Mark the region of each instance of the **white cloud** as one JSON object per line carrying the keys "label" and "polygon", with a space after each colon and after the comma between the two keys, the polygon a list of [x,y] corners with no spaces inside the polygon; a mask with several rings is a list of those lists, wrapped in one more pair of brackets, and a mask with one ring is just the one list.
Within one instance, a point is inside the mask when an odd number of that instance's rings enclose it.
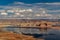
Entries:
{"label": "white cloud", "polygon": [[20,14],[21,13],[16,13],[14,14],[19,16]]}
{"label": "white cloud", "polygon": [[23,12],[21,13],[26,12],[33,12],[33,10],[31,9],[22,9],[24,10],[20,10],[17,12]]}
{"label": "white cloud", "polygon": [[51,5],[60,5],[60,3],[46,3],[44,4]]}
{"label": "white cloud", "polygon": [[39,14],[34,15],[38,17],[42,15]]}
{"label": "white cloud", "polygon": [[22,17],[26,17],[24,15],[20,15]]}
{"label": "white cloud", "polygon": [[28,9],[25,11],[32,12],[34,11],[32,9]]}
{"label": "white cloud", "polygon": [[[4,8],[3,10],[7,9],[8,10],[8,9],[13,9],[13,8],[21,8],[21,10],[19,10],[20,13],[15,13],[16,14],[15,17],[19,17],[19,16],[25,18],[26,15],[25,15],[25,13],[28,15],[27,13],[31,12],[30,14],[33,15],[33,16],[30,16],[31,18],[35,18],[33,17],[34,15],[39,17],[38,18],[40,18],[42,16],[42,17],[46,17],[46,18],[59,18],[57,16],[55,17],[55,15],[52,15],[52,14],[48,14],[49,12],[57,12],[57,13],[60,12],[60,10],[57,9],[57,10],[49,10],[48,8],[51,8],[53,9],[51,5],[55,5],[57,6],[60,5],[60,3],[34,3],[34,4],[26,4],[26,3],[22,3],[22,2],[14,2],[14,3],[12,3],[14,5],[16,4],[16,5],[19,4],[18,6],[10,6],[8,5],[8,6],[0,6],[0,8]],[[1,15],[8,15],[6,13],[1,13]],[[46,8],[41,6],[41,5],[45,5],[46,6]],[[50,7],[47,6],[46,5],[50,5]],[[38,4],[39,4],[39,7],[35,7],[38,6]],[[15,18],[13,16],[11,18]],[[24,7],[20,6],[23,5]],[[20,15],[21,12],[22,14]],[[31,7],[29,7],[30,5]],[[40,13],[39,15],[38,13]],[[24,13],[24,16],[23,13]],[[37,14],[37,15],[34,14]],[[42,4],[40,5],[40,4]],[[25,6],[27,6],[25,7]],[[22,9],[22,8],[24,8]],[[48,8],[47,7],[48,7]],[[60,8],[59,8],[60,9]],[[10,12],[11,12],[11,11]],[[47,12],[48,12],[48,13]],[[17,16],[16,16],[17,15]],[[8,17],[8,16],[7,16]],[[26,18],[27,18],[27,17]]]}
{"label": "white cloud", "polygon": [[55,2],[53,3],[34,3],[37,4],[41,4],[52,5],[60,5],[60,2]]}
{"label": "white cloud", "polygon": [[32,4],[28,4],[23,2],[14,2],[13,5],[19,5],[17,4],[27,6],[32,6]]}
{"label": "white cloud", "polygon": [[60,12],[60,10],[46,10],[49,12]]}
{"label": "white cloud", "polygon": [[7,12],[14,13],[14,10],[7,10]]}
{"label": "white cloud", "polygon": [[1,13],[1,15],[5,15],[5,16],[9,14],[7,13]]}
{"label": "white cloud", "polygon": [[39,17],[43,16],[41,17],[45,17],[46,15],[46,17],[51,16],[53,15],[50,14],[36,14],[35,16]]}
{"label": "white cloud", "polygon": [[24,4],[26,3],[20,2],[14,2],[14,4]]}

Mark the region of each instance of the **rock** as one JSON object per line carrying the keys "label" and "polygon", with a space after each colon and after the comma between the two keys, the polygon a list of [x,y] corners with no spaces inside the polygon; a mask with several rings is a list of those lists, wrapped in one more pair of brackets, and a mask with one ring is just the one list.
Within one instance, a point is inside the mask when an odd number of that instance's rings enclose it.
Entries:
{"label": "rock", "polygon": [[27,36],[22,34],[19,34],[11,32],[6,31],[5,33],[5,31],[1,31],[0,34],[0,40],[37,40],[35,38],[31,36]]}

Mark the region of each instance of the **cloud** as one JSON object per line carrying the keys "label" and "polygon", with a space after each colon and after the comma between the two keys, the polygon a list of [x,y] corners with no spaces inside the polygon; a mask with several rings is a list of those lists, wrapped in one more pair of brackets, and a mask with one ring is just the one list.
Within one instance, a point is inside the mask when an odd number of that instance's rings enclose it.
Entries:
{"label": "cloud", "polygon": [[49,12],[60,12],[60,10],[46,10]]}
{"label": "cloud", "polygon": [[60,2],[54,2],[52,3],[34,3],[37,4],[41,4],[52,5],[60,5]]}
{"label": "cloud", "polygon": [[21,5],[28,6],[32,6],[32,4],[28,4],[23,2],[14,2],[11,4],[16,5]]}
{"label": "cloud", "polygon": [[24,4],[26,3],[20,2],[14,2],[14,4]]}
{"label": "cloud", "polygon": [[44,4],[51,5],[60,5],[60,3],[46,3]]}
{"label": "cloud", "polygon": [[2,13],[0,14],[5,16],[9,14],[7,13],[3,12],[5,13]]}
{"label": "cloud", "polygon": [[[34,3],[34,4],[27,4],[22,2],[13,2],[13,3],[6,6],[0,6],[0,8],[4,8],[0,10],[9,10],[9,9],[13,9],[16,10],[19,9],[20,10],[20,13],[14,13],[14,15],[11,16],[8,16],[8,14],[6,15],[6,13],[3,13],[3,15],[5,15],[5,17],[3,16],[3,18],[21,18],[22,16],[23,18],[33,18],[34,19],[34,18],[37,19],[37,18],[40,19],[40,18],[48,18],[49,20],[50,18],[60,18],[60,17],[58,17],[59,15],[55,15],[51,13],[57,13],[58,14],[58,12],[60,12],[60,3]],[[50,12],[51,14],[49,14]],[[17,17],[16,15],[18,15]],[[21,14],[20,13],[21,13]],[[20,15],[19,14],[20,14]],[[37,14],[37,15],[36,14]],[[39,14],[40,14],[40,15]],[[1,16],[1,15],[0,16]],[[20,16],[21,15],[21,16]],[[24,16],[23,15],[24,15]],[[29,16],[28,16],[29,15]],[[36,16],[35,16],[36,15]]]}

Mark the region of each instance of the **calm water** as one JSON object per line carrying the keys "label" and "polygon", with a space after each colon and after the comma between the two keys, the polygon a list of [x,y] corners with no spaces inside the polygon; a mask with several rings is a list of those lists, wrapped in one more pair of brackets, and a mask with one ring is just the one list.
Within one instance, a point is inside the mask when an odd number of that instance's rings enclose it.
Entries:
{"label": "calm water", "polygon": [[[48,34],[45,38],[45,40],[60,40],[60,30],[58,30],[50,29],[48,32]],[[52,36],[52,34],[53,34],[53,35]]]}
{"label": "calm water", "polygon": [[11,28],[5,27],[7,28],[1,28],[4,30],[12,31],[16,33],[24,33],[22,34],[26,33],[25,34],[27,33],[31,35],[32,33],[33,35],[32,36],[36,37],[37,38],[41,38],[41,37],[45,39],[46,40],[60,40],[60,30],[50,29],[49,28],[46,32],[42,32],[42,35],[40,31],[41,30],[34,28],[36,29],[31,28],[25,29],[27,28]]}

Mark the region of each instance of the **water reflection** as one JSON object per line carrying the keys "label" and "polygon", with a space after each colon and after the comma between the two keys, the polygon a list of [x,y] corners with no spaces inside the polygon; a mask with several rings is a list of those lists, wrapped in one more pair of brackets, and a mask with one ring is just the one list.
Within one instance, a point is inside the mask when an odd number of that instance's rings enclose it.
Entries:
{"label": "water reflection", "polygon": [[13,27],[9,28],[11,27],[5,27],[7,28],[2,28],[2,30],[11,31],[16,32],[14,33],[19,33],[20,34],[21,33],[27,35],[34,36],[36,38],[44,38],[46,40],[60,40],[60,30],[50,29],[46,29],[48,30],[41,33],[41,31],[39,29],[35,28],[27,28],[29,29],[23,28],[11,28]]}
{"label": "water reflection", "polygon": [[[48,32],[48,34],[45,39],[46,40],[60,40],[60,30],[50,29]],[[51,35],[52,34],[54,35]]]}

